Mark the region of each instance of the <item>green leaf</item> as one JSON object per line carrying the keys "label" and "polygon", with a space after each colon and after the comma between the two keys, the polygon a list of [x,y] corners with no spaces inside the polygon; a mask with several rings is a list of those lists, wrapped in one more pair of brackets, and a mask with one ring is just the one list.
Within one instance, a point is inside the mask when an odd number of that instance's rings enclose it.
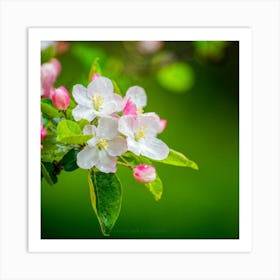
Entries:
{"label": "green leaf", "polygon": [[60,121],[57,127],[57,141],[64,143],[71,144],[83,144],[87,142],[88,140],[92,138],[92,135],[83,135],[80,127],[76,122],[68,120],[63,120],[61,121]]}
{"label": "green leaf", "polygon": [[74,148],[73,148],[66,154],[64,156],[60,162],[60,163],[65,171],[73,171],[79,168],[76,162],[77,162],[77,155],[79,152],[79,150]]}
{"label": "green leaf", "polygon": [[115,93],[119,94],[121,97],[122,95],[121,91],[118,85],[115,80],[111,80],[113,84],[114,92]]}
{"label": "green leaf", "polygon": [[103,235],[108,236],[112,230],[115,224],[120,212],[121,207],[122,195],[121,185],[119,180],[115,173],[111,173],[93,172],[89,171],[88,178],[90,193],[91,203],[94,210],[97,216]]}
{"label": "green leaf", "polygon": [[41,109],[42,113],[46,115],[51,118],[54,118],[62,116],[62,115],[58,110],[53,107],[53,105],[49,104],[50,103],[46,101],[42,101],[45,99],[42,99],[41,104]]}
{"label": "green leaf", "polygon": [[98,57],[96,58],[95,58],[91,66],[91,67],[88,78],[88,82],[91,82],[92,80],[93,75],[96,74],[102,75],[101,66],[100,68],[99,61],[99,57]]}
{"label": "green leaf", "polygon": [[157,161],[158,162],[171,165],[186,167],[189,167],[194,169],[197,170],[199,169],[197,164],[193,161],[189,159],[184,155],[181,153],[171,149],[169,151],[168,157],[163,160]]}
{"label": "green leaf", "polygon": [[52,185],[56,183],[57,181],[57,177],[55,173],[55,168],[53,164],[49,162],[41,162],[41,172],[46,181],[49,185]]}
{"label": "green leaf", "polygon": [[152,161],[147,158],[143,156],[138,156],[131,152],[127,152],[121,156],[125,161],[134,167],[135,167],[140,164],[143,164],[152,165]]}
{"label": "green leaf", "polygon": [[54,160],[57,161],[61,160],[66,153],[71,149],[71,146],[62,144],[57,142],[56,139],[55,135],[51,134],[47,134],[44,139],[42,143],[43,147],[41,150],[41,160],[47,162],[53,162]]}
{"label": "green leaf", "polygon": [[159,174],[156,174],[156,178],[153,182],[145,184],[148,189],[153,195],[156,201],[160,200],[161,197],[163,192],[163,187],[162,182],[158,175]]}

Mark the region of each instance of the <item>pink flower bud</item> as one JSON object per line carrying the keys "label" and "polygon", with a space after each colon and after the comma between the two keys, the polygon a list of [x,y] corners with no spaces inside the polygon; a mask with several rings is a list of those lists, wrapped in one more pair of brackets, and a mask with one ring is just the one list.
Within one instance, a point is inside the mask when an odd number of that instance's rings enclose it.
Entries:
{"label": "pink flower bud", "polygon": [[61,66],[60,62],[56,59],[52,59],[51,61],[42,65],[41,66],[41,93],[42,97],[49,98],[51,97],[52,89],[53,85],[55,82],[61,70]]}
{"label": "pink flower bud", "polygon": [[141,183],[148,183],[153,182],[156,178],[156,170],[154,166],[150,166],[145,164],[140,164],[134,168],[133,175],[136,180]]}
{"label": "pink flower bud", "polygon": [[61,87],[54,89],[54,90],[51,97],[52,98],[52,102],[55,108],[59,110],[66,110],[68,107],[70,103],[70,97],[68,92],[67,89],[61,86]]}
{"label": "pink flower bud", "polygon": [[100,77],[101,77],[101,75],[97,73],[94,73],[91,79],[92,81],[97,78]]}
{"label": "pink flower bud", "polygon": [[123,115],[131,115],[136,116],[137,114],[137,108],[135,104],[130,100],[130,99],[129,97],[124,107],[123,111]]}
{"label": "pink flower bud", "polygon": [[159,133],[160,133],[165,129],[167,124],[167,120],[161,119],[160,120],[160,128]]}

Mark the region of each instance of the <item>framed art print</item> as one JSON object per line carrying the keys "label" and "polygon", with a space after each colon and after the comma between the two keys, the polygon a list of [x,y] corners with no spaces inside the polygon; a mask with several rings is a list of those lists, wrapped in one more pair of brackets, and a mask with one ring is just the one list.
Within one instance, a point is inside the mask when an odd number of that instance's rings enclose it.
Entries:
{"label": "framed art print", "polygon": [[29,28],[29,238],[29,252],[194,252],[240,252],[251,251],[251,143],[252,139],[251,122],[251,51],[251,29],[244,28]]}

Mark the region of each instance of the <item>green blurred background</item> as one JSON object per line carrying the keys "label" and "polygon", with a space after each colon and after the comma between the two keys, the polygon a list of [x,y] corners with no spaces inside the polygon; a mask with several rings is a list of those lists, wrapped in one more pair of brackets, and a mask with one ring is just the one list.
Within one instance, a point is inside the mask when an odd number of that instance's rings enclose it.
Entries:
{"label": "green blurred background", "polygon": [[[56,56],[62,65],[62,71],[55,85],[64,85],[71,93],[73,85],[77,83],[87,85],[89,72],[93,61],[98,57],[103,75],[117,81],[123,95],[130,86],[137,85],[144,87],[148,97],[148,104],[144,111],[154,111],[168,121],[166,130],[159,136],[169,147],[182,152],[200,166],[198,171],[186,168],[164,165],[156,165],[164,187],[162,199],[156,202],[145,186],[135,181],[130,171],[120,166],[117,172],[123,187],[123,196],[121,213],[109,238],[170,238],[190,239],[239,238],[239,58],[239,43],[215,41],[185,42],[56,42]],[[108,238],[102,236],[97,219],[91,206],[86,170],[79,169],[73,172],[62,171],[57,184],[49,187],[43,179],[41,189],[41,238]]]}

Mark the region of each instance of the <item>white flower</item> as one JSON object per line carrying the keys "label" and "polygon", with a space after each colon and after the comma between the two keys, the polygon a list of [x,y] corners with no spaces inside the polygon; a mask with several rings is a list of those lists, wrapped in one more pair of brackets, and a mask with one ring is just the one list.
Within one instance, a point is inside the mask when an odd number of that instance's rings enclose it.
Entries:
{"label": "white flower", "polygon": [[88,125],[84,127],[83,133],[93,135],[93,138],[88,141],[88,145],[81,151],[77,154],[77,163],[79,167],[85,169],[89,169],[95,166],[102,172],[107,173],[115,173],[116,171],[117,156],[121,155],[127,151],[127,144],[125,139],[119,136],[118,129],[118,119],[111,117],[103,117],[99,119],[99,124],[97,128],[93,125]]}
{"label": "white flower", "polygon": [[96,117],[102,117],[111,115],[111,114],[122,110],[123,105],[121,97],[113,92],[113,85],[111,81],[107,78],[103,77],[97,77],[89,84],[87,88],[81,85],[75,85],[73,88],[73,96],[78,105],[73,109],[72,114],[75,120],[78,121],[84,119],[91,121]]}
{"label": "white flower", "polygon": [[127,115],[123,116],[119,119],[119,131],[127,137],[128,150],[132,152],[137,155],[142,155],[155,160],[161,160],[167,157],[169,152],[169,148],[165,143],[158,139],[156,137],[160,130],[160,120],[158,116],[154,113],[149,113],[145,114],[140,114],[136,116]]}

